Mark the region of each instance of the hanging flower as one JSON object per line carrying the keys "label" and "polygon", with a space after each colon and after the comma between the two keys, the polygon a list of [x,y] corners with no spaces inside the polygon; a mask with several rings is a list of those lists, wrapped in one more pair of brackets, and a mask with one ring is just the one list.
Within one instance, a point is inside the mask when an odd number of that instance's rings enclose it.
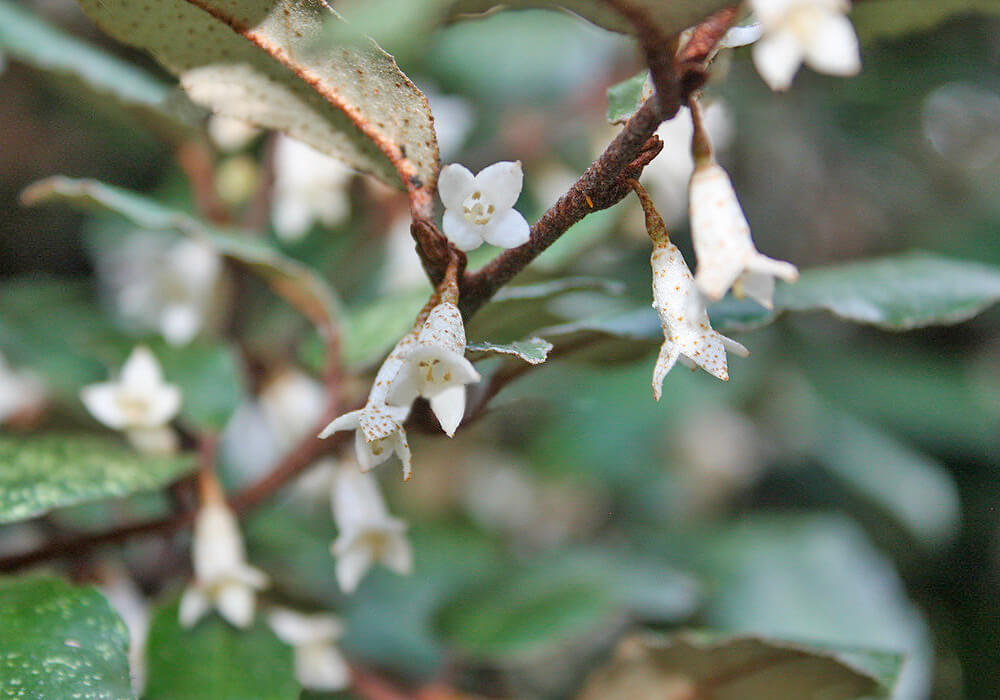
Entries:
{"label": "hanging flower", "polygon": [[384,500],[373,475],[346,464],[338,468],[334,481],[331,501],[333,514],[339,533],[331,549],[337,560],[336,572],[340,588],[347,593],[353,592],[370,567],[377,561],[401,575],[408,575],[412,568],[412,551],[405,535],[406,523],[389,515]]}
{"label": "hanging flower", "polygon": [[438,181],[439,192],[446,209],[442,221],[444,233],[455,246],[464,251],[476,249],[484,242],[503,248],[512,248],[526,243],[530,236],[530,227],[522,215],[513,209],[522,188],[524,176],[519,162],[499,162],[485,168],[475,175],[460,164],[449,164],[442,169]]}
{"label": "hanging flower", "polygon": [[369,471],[385,461],[394,453],[398,455],[402,463],[404,480],[408,480],[411,475],[411,454],[403,425],[409,414],[409,406],[391,406],[387,404],[388,393],[393,380],[404,363],[404,359],[416,340],[416,333],[410,333],[399,342],[383,363],[377,374],[365,406],[361,409],[350,412],[335,419],[320,433],[319,438],[325,438],[338,431],[355,430],[355,446],[358,461],[363,471]]}
{"label": "hanging flower", "polygon": [[33,414],[41,410],[45,401],[45,392],[43,383],[37,375],[28,370],[11,368],[2,353],[0,353],[0,424]]}
{"label": "hanging flower", "polygon": [[653,298],[653,306],[658,314],[664,338],[654,371],[652,384],[655,400],[660,400],[664,378],[678,360],[692,369],[699,367],[721,380],[729,381],[726,350],[745,357],[750,354],[744,346],[712,329],[706,309],[693,277],[678,248],[670,242],[664,223],[647,194],[637,182],[633,182],[633,187],[640,199],[645,213],[647,231],[653,243],[651,258]]}
{"label": "hanging flower", "polygon": [[213,500],[202,505],[195,520],[193,546],[193,563],[195,580],[184,592],[180,605],[180,621],[183,627],[194,626],[213,604],[222,616],[233,625],[244,629],[252,623],[255,610],[255,591],[266,587],[268,580],[266,574],[246,563],[244,546],[235,516],[220,496],[217,500]]}
{"label": "hanging flower", "polygon": [[698,164],[692,176],[690,186],[690,214],[692,237],[698,262],[696,280],[698,287],[710,300],[719,300],[731,287],[736,297],[749,296],[768,309],[773,308],[774,277],[790,282],[798,279],[798,269],[790,263],[769,258],[758,252],[753,243],[749,227],[727,173],[713,160]]}
{"label": "hanging flower", "polygon": [[262,132],[259,128],[244,120],[215,113],[208,121],[207,128],[209,136],[214,144],[220,149],[226,151],[238,151],[243,149]]}
{"label": "hanging flower", "polygon": [[299,141],[280,135],[275,146],[275,174],[272,222],[278,236],[285,241],[296,241],[303,237],[317,221],[327,226],[334,226],[346,219],[350,212],[350,201],[347,191],[347,186],[354,173],[347,166]]}
{"label": "hanging flower", "polygon": [[342,624],[335,616],[328,614],[305,615],[285,608],[273,608],[267,617],[272,629],[280,639],[294,648],[295,679],[305,688],[320,691],[338,691],[350,685],[350,669],[345,659],[335,643],[343,634]]}
{"label": "hanging flower", "polygon": [[427,398],[442,428],[449,437],[453,436],[464,415],[465,407],[465,385],[479,381],[481,377],[469,360],[465,358],[466,338],[460,311],[454,303],[442,302],[432,309],[417,338],[415,346],[408,353],[392,384],[387,401],[394,405],[409,405],[418,395]]}
{"label": "hanging flower", "polygon": [[123,367],[118,380],[89,385],[81,389],[81,399],[88,410],[95,418],[108,427],[125,432],[136,447],[142,450],[154,452],[169,452],[176,448],[176,437],[167,424],[178,413],[181,403],[181,392],[178,387],[164,382],[160,366],[152,352],[144,346],[138,346],[132,352]]}
{"label": "hanging flower", "polygon": [[840,76],[856,75],[861,69],[858,40],[852,25],[846,14],[850,8],[849,0],[750,0],[750,6],[763,26],[763,35],[753,48],[753,59],[758,72],[773,90],[780,91],[788,89],[799,66],[803,61],[818,72]]}

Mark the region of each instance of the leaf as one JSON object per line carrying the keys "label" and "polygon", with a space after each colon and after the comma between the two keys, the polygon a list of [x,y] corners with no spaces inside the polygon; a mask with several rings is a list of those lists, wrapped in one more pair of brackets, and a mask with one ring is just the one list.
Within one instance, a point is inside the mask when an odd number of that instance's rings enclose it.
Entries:
{"label": "leaf", "polygon": [[152,622],[147,645],[148,680],[144,700],[218,700],[222,699],[297,700],[300,690],[293,673],[292,649],[281,642],[259,616],[251,628],[244,630],[236,629],[212,612],[191,629],[181,628],[179,621],[178,603],[174,601],[157,609]]}
{"label": "leaf", "polygon": [[215,112],[281,131],[349,164],[393,184],[404,183],[408,189],[433,193],[440,163],[428,100],[398,68],[393,58],[364,37],[334,46],[322,46],[324,26],[337,18],[326,0],[160,0],[154,3],[139,3],[128,0],[79,0],[82,7],[104,30],[123,43],[147,50],[178,78],[193,101]]}
{"label": "leaf", "polygon": [[862,41],[866,42],[883,37],[898,37],[908,33],[927,30],[955,16],[963,14],[980,13],[990,15],[1000,14],[1000,4],[995,0],[869,0],[863,3],[856,3],[852,9],[851,18]]}
{"label": "leaf", "polygon": [[491,578],[472,587],[458,590],[436,615],[438,631],[449,641],[473,656],[500,661],[514,661],[545,653],[577,637],[589,634],[629,612],[657,622],[674,621],[690,614],[698,602],[696,585],[691,578],[658,561],[639,559],[621,551],[582,550],[539,559],[519,567],[500,567]]}
{"label": "leaf", "polygon": [[6,698],[79,698],[89,700],[122,700],[134,698],[130,685],[128,658],[129,635],[126,626],[114,612],[102,594],[92,587],[74,587],[60,579],[44,576],[0,579],[0,688],[0,695]]}
{"label": "leaf", "polygon": [[537,337],[505,344],[496,344],[485,341],[478,343],[472,343],[467,346],[468,350],[475,353],[495,353],[516,356],[530,364],[535,365],[544,363],[553,347],[552,343]]}
{"label": "leaf", "polygon": [[30,205],[53,200],[67,201],[79,206],[92,206],[119,214],[137,226],[150,231],[172,231],[215,247],[218,252],[246,266],[265,280],[273,289],[323,330],[329,330],[335,325],[340,313],[339,302],[334,292],[317,273],[305,265],[285,256],[267,244],[253,238],[253,233],[218,229],[138,194],[93,180],[68,178],[56,176],[35,183],[22,192],[22,200]]}
{"label": "leaf", "polygon": [[145,71],[89,44],[71,36],[9,0],[0,0],[0,49],[14,58],[40,69],[68,75],[78,79],[99,94],[112,97],[127,106],[134,106],[159,118],[167,117],[171,120],[186,119],[180,104],[176,104],[176,95],[171,87]]}
{"label": "leaf", "polygon": [[631,0],[627,3],[614,3],[603,0],[510,0],[500,3],[495,0],[456,0],[451,12],[456,15],[484,12],[499,7],[514,9],[529,8],[564,8],[601,27],[623,33],[638,33],[635,24],[617,7],[627,7],[629,16],[637,18],[643,25],[656,31],[661,37],[668,38],[694,25],[716,11],[732,4],[730,0],[673,0],[666,2],[659,0]]}
{"label": "leaf", "polygon": [[879,680],[824,650],[755,637],[707,638],[689,633],[669,637],[647,633],[626,638],[619,644],[613,661],[593,673],[577,700],[682,700],[686,698],[703,697],[719,700],[811,700],[822,697],[826,700],[859,700],[863,698],[888,697],[890,689],[881,685]]}
{"label": "leaf", "polygon": [[837,411],[830,409],[823,412],[819,460],[828,470],[869,501],[889,514],[922,542],[931,546],[941,545],[955,536],[960,525],[961,505],[957,488],[945,466],[928,455],[914,449],[874,426]]}
{"label": "leaf", "polygon": [[906,330],[930,325],[958,323],[972,317],[1000,299],[1000,268],[949,258],[917,251],[873,260],[848,263],[804,271],[798,282],[790,285],[779,285],[776,291],[775,307],[781,310],[801,311],[825,309],[846,320],[876,325],[890,330]]}
{"label": "leaf", "polygon": [[166,381],[179,386],[182,391],[181,417],[198,429],[222,430],[244,397],[241,371],[235,351],[227,346],[198,342],[179,347],[161,343],[151,348],[162,364]]}
{"label": "leaf", "polygon": [[343,339],[343,354],[345,363],[348,367],[357,368],[368,366],[388,352],[403,335],[412,329],[416,316],[427,301],[430,291],[429,287],[389,296],[381,296],[366,304],[353,308],[347,313],[345,323],[346,330]]}
{"label": "leaf", "polygon": [[608,97],[607,120],[613,124],[623,123],[641,106],[643,99],[642,92],[648,76],[648,71],[643,71],[608,88],[607,93]]}
{"label": "leaf", "polygon": [[687,536],[681,546],[689,548],[693,559],[702,561],[702,573],[716,582],[716,593],[705,602],[704,621],[713,628],[738,633],[752,633],[787,639],[821,640],[824,644],[878,649],[907,655],[899,684],[898,697],[921,697],[928,693],[931,674],[931,650],[925,624],[907,597],[899,577],[888,562],[872,546],[858,526],[844,517],[828,515],[781,516],[744,518],[737,525],[713,531],[702,537]]}
{"label": "leaf", "polygon": [[492,304],[504,301],[514,301],[543,299],[570,291],[598,290],[611,295],[620,295],[624,293],[624,285],[619,281],[593,277],[565,277],[532,284],[504,287],[493,297]]}
{"label": "leaf", "polygon": [[141,455],[108,439],[89,435],[43,435],[27,438],[0,436],[0,523],[35,517],[53,508],[162,488],[193,468],[195,460],[189,455],[165,456]]}

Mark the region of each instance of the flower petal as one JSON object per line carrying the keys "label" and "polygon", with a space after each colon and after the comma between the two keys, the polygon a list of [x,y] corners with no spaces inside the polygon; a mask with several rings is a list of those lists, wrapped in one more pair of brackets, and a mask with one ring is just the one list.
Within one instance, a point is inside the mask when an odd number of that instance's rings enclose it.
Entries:
{"label": "flower petal", "polygon": [[241,628],[246,628],[252,623],[255,610],[255,594],[252,588],[236,581],[223,585],[217,593],[216,605],[221,615],[234,626]]}
{"label": "flower petal", "polygon": [[176,416],[179,411],[182,400],[181,390],[176,386],[168,384],[161,384],[148,394],[147,414],[144,423],[149,428],[162,426]]}
{"label": "flower petal", "polygon": [[128,439],[137,450],[145,454],[171,454],[177,451],[178,439],[176,434],[170,427],[162,426],[154,428],[136,428],[127,430],[126,434]]}
{"label": "flower petal", "polygon": [[733,286],[733,294],[738,298],[746,296],[751,298],[768,310],[773,310],[774,276],[762,273],[748,271],[739,277]]}
{"label": "flower petal", "polygon": [[412,472],[411,457],[411,453],[406,434],[404,429],[400,428],[398,435],[396,437],[395,450],[402,464],[403,477],[406,482],[411,478]]}
{"label": "flower petal", "polygon": [[373,562],[370,549],[360,543],[337,554],[336,571],[337,580],[342,591],[346,593],[353,593]]}
{"label": "flower petal", "polygon": [[388,457],[384,452],[381,458],[373,453],[371,445],[366,441],[362,430],[359,428],[355,433],[355,449],[356,455],[361,471],[365,472],[373,469],[384,461]]}
{"label": "flower petal", "polygon": [[338,649],[332,644],[308,644],[295,647],[295,677],[304,688],[320,691],[337,691],[348,687],[351,679],[350,670],[346,661]]}
{"label": "flower petal", "polygon": [[323,429],[319,435],[320,438],[326,438],[335,432],[347,430],[353,430],[359,427],[362,410],[355,410],[340,416],[332,421]]}
{"label": "flower petal", "polygon": [[479,247],[483,243],[482,228],[467,221],[459,209],[446,209],[442,221],[442,226],[444,234],[455,246],[464,251],[470,251]]}
{"label": "flower petal", "polygon": [[449,437],[453,437],[454,433],[464,416],[466,401],[465,385],[461,384],[450,387],[430,398],[430,405],[442,428]]}
{"label": "flower petal", "polygon": [[179,613],[180,624],[186,628],[191,627],[199,621],[209,609],[210,605],[210,601],[198,587],[191,585],[185,589],[180,602]]}
{"label": "flower petal", "polygon": [[514,209],[509,209],[506,213],[499,215],[486,229],[483,236],[485,241],[500,248],[511,248],[519,246],[527,242],[530,237],[530,227],[524,216]]}
{"label": "flower petal", "polygon": [[822,73],[839,76],[855,76],[861,69],[858,40],[852,24],[848,18],[839,12],[833,11],[824,14],[822,19],[811,28],[810,39],[805,47],[805,62],[815,70]]}
{"label": "flower petal", "polygon": [[523,184],[523,173],[520,161],[501,161],[483,169],[475,177],[475,187],[483,192],[484,197],[496,207],[498,214],[513,207],[519,197]]}
{"label": "flower petal", "polygon": [[412,550],[409,542],[403,532],[387,535],[381,554],[381,563],[391,570],[400,575],[408,575],[412,572],[413,560]]}
{"label": "flower petal", "polygon": [[416,362],[409,359],[402,366],[394,379],[387,395],[387,403],[397,407],[408,407],[420,393],[420,384],[415,370]]}
{"label": "flower petal", "polygon": [[118,385],[110,382],[88,385],[81,390],[81,399],[88,411],[100,422],[113,429],[122,429],[126,423],[126,416],[117,403]]}
{"label": "flower petal", "polygon": [[679,347],[674,343],[669,340],[665,340],[662,344],[658,356],[654,370],[652,382],[654,397],[656,401],[660,400],[662,393],[662,384],[666,375],[672,368],[676,362],[679,356]]}
{"label": "flower petal", "polygon": [[141,345],[134,348],[121,370],[121,386],[132,392],[144,394],[158,390],[163,382],[162,372],[159,364],[152,352],[146,347]]}
{"label": "flower petal", "polygon": [[441,170],[438,179],[438,189],[440,197],[446,208],[461,211],[465,200],[474,190],[476,186],[476,178],[468,169],[457,163],[445,165]]}
{"label": "flower petal", "polygon": [[753,47],[753,60],[758,72],[771,89],[777,91],[783,91],[788,89],[797,70],[803,60],[803,49],[797,37],[789,31],[782,31],[772,34],[768,34]]}

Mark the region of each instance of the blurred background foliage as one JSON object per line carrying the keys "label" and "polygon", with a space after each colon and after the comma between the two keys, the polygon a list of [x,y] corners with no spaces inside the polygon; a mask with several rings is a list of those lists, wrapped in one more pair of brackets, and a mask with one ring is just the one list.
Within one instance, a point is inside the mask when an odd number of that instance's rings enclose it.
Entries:
{"label": "blurred background foliage", "polygon": [[[412,434],[416,478],[404,486],[390,466],[379,470],[394,510],[410,522],[417,566],[409,579],[375,570],[350,598],[337,591],[329,545],[334,531],[325,498],[295,490],[254,513],[245,527],[251,560],[274,576],[276,595],[303,605],[335,609],[346,621],[345,649],[350,657],[413,680],[446,679],[473,690],[504,689],[516,696],[565,696],[625,629],[639,622],[660,629],[699,627],[909,654],[898,698],[997,698],[1000,690],[1000,308],[953,326],[894,332],[844,322],[824,313],[787,314],[768,327],[733,335],[753,350],[752,358],[731,360],[729,385],[677,369],[668,377],[660,404],[651,400],[649,378],[658,343],[614,343],[550,360],[501,392],[486,415],[448,440],[437,434]],[[807,268],[917,249],[1000,266],[1000,25],[987,15],[963,12],[915,33],[891,34],[878,14],[858,10],[864,70],[846,81],[802,71],[788,94],[774,95],[754,73],[746,48],[722,57],[705,97],[726,109],[726,146],[721,151],[762,252]],[[27,425],[89,425],[74,395],[120,363],[132,343],[149,333],[114,315],[95,271],[136,227],[108,214],[83,214],[65,207],[22,207],[17,198],[26,185],[52,174],[94,178],[148,194],[176,209],[194,211],[194,198],[168,144],[146,118],[58,73],[39,71],[10,56],[0,80],[0,344],[11,363],[33,366],[44,378],[52,398],[46,414]],[[453,130],[445,158],[477,169],[498,160],[522,160],[527,180],[518,209],[534,221],[616,133],[605,121],[606,89],[640,69],[631,41],[560,13],[526,10],[416,33],[404,27],[368,27],[430,96],[439,127]],[[331,281],[346,304],[345,360],[354,369],[368,369],[407,327],[425,297],[418,263],[405,231],[405,200],[356,176],[349,184],[350,215],[334,228],[316,225],[298,242],[266,238]],[[614,281],[531,300],[497,301],[469,323],[469,341],[510,342],[556,324],[649,304],[648,244],[636,202],[630,199],[577,225],[516,282],[525,284],[569,276]],[[292,362],[316,368],[319,346],[302,321],[253,280],[243,280],[232,319],[247,339],[239,354],[210,330],[185,351],[161,348],[169,377],[185,384],[190,421],[219,425],[273,370]],[[166,504],[149,496],[61,511],[34,525],[0,528],[0,548],[15,551],[41,532],[97,530],[136,514],[160,514]],[[125,561],[145,592],[156,597],[181,585],[186,551],[182,540],[124,547]],[[173,83],[148,58],[110,43],[69,1],[41,0],[28,4],[54,24]],[[691,254],[682,203],[668,204],[669,178],[651,168],[646,179],[686,257]],[[264,467],[234,450],[225,465],[230,483],[246,483]],[[265,138],[251,147],[252,164],[268,160]],[[239,155],[217,155],[218,173],[230,169]],[[496,251],[479,250],[470,262],[479,265]],[[675,139],[660,158],[687,148]]]}

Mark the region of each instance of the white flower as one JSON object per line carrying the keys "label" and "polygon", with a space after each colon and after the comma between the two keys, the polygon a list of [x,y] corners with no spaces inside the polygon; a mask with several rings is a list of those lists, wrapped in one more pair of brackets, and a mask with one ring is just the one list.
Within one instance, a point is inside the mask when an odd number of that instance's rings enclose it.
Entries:
{"label": "white flower", "polygon": [[146,665],[145,650],[150,618],[150,606],[139,587],[122,565],[110,561],[101,561],[97,566],[98,587],[126,625],[129,632],[129,668],[132,688],[139,695],[144,687]]}
{"label": "white flower", "polygon": [[334,226],[344,220],[350,213],[350,202],[347,191],[347,186],[354,173],[344,164],[315,150],[303,143],[285,136],[279,136],[275,148],[274,196],[272,210],[272,222],[279,237],[287,241],[296,241],[306,234],[314,222],[318,221],[327,226]]}
{"label": "white flower", "polygon": [[237,627],[246,628],[252,623],[255,609],[255,591],[267,586],[267,575],[246,563],[244,546],[235,516],[224,502],[209,502],[202,506],[195,521],[193,544],[193,561],[195,580],[184,592],[180,605],[180,623],[186,627],[192,626],[214,605],[225,619]]}
{"label": "white flower", "polygon": [[[657,204],[657,208],[669,227],[680,224],[687,213],[688,187],[695,165],[690,149],[690,145],[694,130],[688,107],[682,107],[675,117],[663,123],[657,130],[656,134],[664,144],[663,151],[644,169],[640,180]],[[713,143],[720,151],[724,151],[732,139],[733,127],[729,109],[724,101],[717,99],[703,107],[704,126]]]}
{"label": "white flower", "polygon": [[522,188],[523,174],[519,162],[499,162],[485,168],[475,175],[460,164],[449,164],[441,170],[438,183],[439,192],[446,209],[442,222],[444,233],[455,246],[464,251],[477,249],[484,241],[504,249],[523,245],[530,238],[530,227],[522,215],[513,209]]}
{"label": "white flower", "polygon": [[848,0],[750,0],[750,6],[763,26],[763,36],[753,48],[753,59],[759,73],[773,90],[784,90],[789,87],[799,66],[803,61],[819,72],[840,76],[857,75],[861,67],[857,36],[846,14],[850,7]]}
{"label": "white flower", "polygon": [[181,401],[181,392],[178,387],[164,382],[160,366],[152,352],[144,346],[137,346],[132,352],[123,367],[118,380],[89,385],[81,389],[81,399],[88,410],[95,418],[108,427],[126,432],[128,436],[138,448],[146,451],[169,452],[175,447],[176,437],[166,424],[179,412]]}
{"label": "white flower", "polygon": [[259,397],[259,404],[279,444],[285,449],[289,449],[299,441],[317,422],[323,414],[327,403],[326,394],[323,385],[312,377],[295,368],[286,368],[273,375],[267,382]]}
{"label": "white flower", "polygon": [[414,346],[405,356],[405,360],[394,379],[388,397],[388,403],[395,405],[409,405],[418,395],[429,399],[431,407],[442,428],[449,437],[453,435],[464,415],[465,407],[465,384],[478,382],[481,377],[469,360],[465,358],[466,338],[460,311],[454,303],[445,302],[437,305],[432,309],[421,330]]}
{"label": "white flower", "polygon": [[155,329],[172,345],[182,345],[191,341],[204,325],[218,296],[217,292],[222,268],[222,261],[216,250],[207,243],[186,239],[174,242],[166,240],[162,233],[136,232],[120,245],[110,249],[98,259],[98,270],[103,280],[110,288],[119,311],[130,321],[141,327]]}
{"label": "white flower", "polygon": [[32,413],[41,407],[45,399],[44,387],[40,378],[29,370],[14,370],[8,364],[5,357],[0,352],[0,424],[21,414]]}
{"label": "white flower", "polygon": [[732,286],[735,296],[749,296],[768,309],[773,308],[774,277],[791,282],[799,277],[795,266],[787,262],[772,259],[759,253],[754,246],[749,227],[727,174],[714,160],[708,159],[697,166],[690,182],[690,214],[692,237],[697,258],[696,283],[701,290],[710,300],[719,300]]}
{"label": "white flower", "polygon": [[237,151],[241,150],[260,134],[260,129],[247,121],[214,113],[208,121],[207,127],[210,138],[217,147],[225,151]]}
{"label": "white flower", "polygon": [[342,624],[335,616],[328,614],[316,614],[306,615],[284,608],[273,608],[268,616],[268,622],[275,633],[280,639],[294,648],[295,679],[305,688],[321,691],[338,691],[350,685],[350,668],[335,643],[343,634]]}
{"label": "white flower", "polygon": [[406,525],[402,520],[390,516],[373,474],[358,470],[349,464],[338,468],[332,492],[332,511],[339,533],[331,549],[337,560],[336,570],[339,586],[347,594],[354,591],[365,574],[374,563],[379,562],[400,575],[408,575],[412,568],[412,551],[405,535]]}
{"label": "white flower", "polygon": [[363,471],[369,471],[385,461],[394,453],[398,455],[402,464],[404,479],[408,480],[411,475],[411,454],[403,425],[409,414],[409,406],[389,406],[386,400],[393,380],[404,363],[404,359],[416,340],[416,333],[410,333],[399,342],[383,363],[377,374],[365,406],[361,408],[338,417],[325,427],[318,437],[324,438],[341,430],[355,430],[355,443],[357,458]]}
{"label": "white flower", "polygon": [[653,273],[653,305],[658,314],[665,338],[656,363],[652,382],[655,400],[660,400],[663,379],[678,360],[692,369],[698,366],[719,379],[728,381],[726,350],[745,357],[750,353],[743,345],[716,332],[711,326],[704,303],[691,274],[678,248],[668,241],[655,241],[651,261]]}

